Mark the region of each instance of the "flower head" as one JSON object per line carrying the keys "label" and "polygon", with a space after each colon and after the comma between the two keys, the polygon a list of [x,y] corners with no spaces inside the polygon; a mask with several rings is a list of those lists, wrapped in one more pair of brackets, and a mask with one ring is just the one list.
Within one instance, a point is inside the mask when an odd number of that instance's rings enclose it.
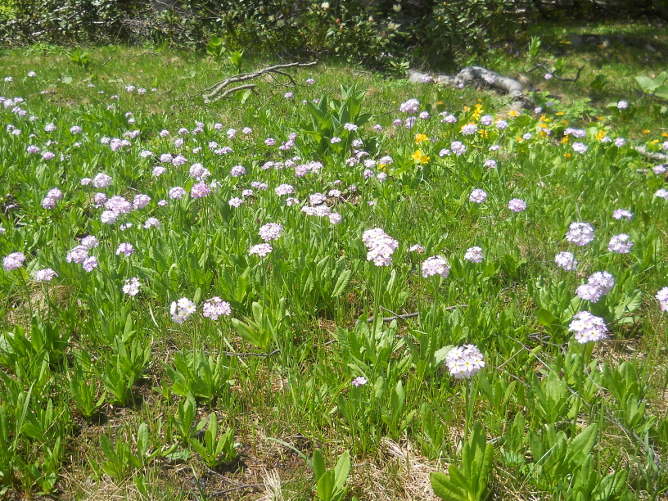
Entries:
{"label": "flower head", "polygon": [[480,371],[485,365],[483,355],[477,347],[473,345],[463,345],[465,346],[456,347],[450,350],[446,356],[446,365],[449,371],[455,378],[460,379],[467,377],[471,377]]}
{"label": "flower head", "polygon": [[586,246],[594,240],[594,228],[589,223],[575,222],[569,226],[569,230],[566,235],[566,240],[579,246]]}
{"label": "flower head", "polygon": [[398,246],[398,241],[393,239],[380,228],[374,228],[364,232],[361,239],[367,248],[367,260],[372,262],[377,266],[389,266],[392,261],[392,255]]}
{"label": "flower head", "polygon": [[573,316],[573,318],[569,326],[569,331],[573,332],[577,341],[583,344],[592,341],[599,341],[607,337],[607,328],[603,319],[593,315],[588,311],[581,311]]}
{"label": "flower head", "polygon": [[136,253],[135,252],[134,248],[131,244],[127,243],[121,243],[118,247],[116,251],[116,256],[121,255],[121,254],[127,257],[132,255]]}
{"label": "flower head", "polygon": [[418,110],[420,104],[418,100],[413,98],[401,104],[399,110],[410,115],[415,114]]}
{"label": "flower head", "polygon": [[266,257],[269,253],[273,251],[273,247],[267,243],[255,245],[249,249],[249,255],[257,255],[262,258]]}
{"label": "flower head", "polygon": [[471,192],[471,193],[469,197],[469,201],[475,203],[482,203],[486,200],[488,195],[487,194],[484,190],[477,188]]}
{"label": "flower head", "polygon": [[612,237],[608,245],[608,251],[623,254],[629,253],[635,242],[630,241],[630,236],[626,234],[620,234]]}
{"label": "flower head", "polygon": [[176,323],[181,324],[187,320],[196,310],[196,306],[194,302],[191,301],[187,298],[183,297],[177,301],[172,302],[170,308],[170,312],[172,316],[172,320]]}
{"label": "flower head", "polygon": [[467,250],[464,256],[464,260],[466,260],[475,263],[481,263],[483,260],[483,253],[481,247],[475,246],[468,249]]}
{"label": "flower head", "polygon": [[205,317],[215,321],[221,316],[231,316],[231,308],[229,303],[216,296],[208,300],[203,304],[202,311],[202,315]]}
{"label": "flower head", "polygon": [[18,252],[14,252],[6,256],[3,260],[3,266],[6,271],[11,271],[20,268],[27,257],[22,253]]}
{"label": "flower head", "polygon": [[668,287],[663,287],[665,288],[660,289],[655,296],[656,298],[659,302],[661,310],[666,311],[668,311]]}
{"label": "flower head", "polygon": [[124,293],[134,297],[138,294],[140,286],[140,282],[137,277],[133,277],[133,278],[124,280],[126,281],[122,289]]}
{"label": "flower head", "polygon": [[261,227],[258,233],[262,240],[266,242],[273,240],[277,240],[281,236],[283,232],[283,228],[280,224],[276,223],[268,223]]}
{"label": "flower head", "polygon": [[34,272],[34,281],[51,281],[53,278],[59,276],[54,270],[50,268],[38,270]]}
{"label": "flower head", "polygon": [[558,266],[567,271],[575,271],[577,268],[578,262],[575,258],[573,254],[569,252],[561,252],[555,256],[555,262]]}
{"label": "flower head", "polygon": [[446,260],[442,256],[436,255],[438,256],[432,256],[428,258],[423,262],[421,267],[422,271],[422,274],[425,278],[436,275],[440,275],[441,277],[446,278],[449,274],[450,268]]}
{"label": "flower head", "polygon": [[522,212],[527,209],[526,208],[526,202],[520,199],[514,198],[509,201],[508,206],[509,209],[514,212]]}

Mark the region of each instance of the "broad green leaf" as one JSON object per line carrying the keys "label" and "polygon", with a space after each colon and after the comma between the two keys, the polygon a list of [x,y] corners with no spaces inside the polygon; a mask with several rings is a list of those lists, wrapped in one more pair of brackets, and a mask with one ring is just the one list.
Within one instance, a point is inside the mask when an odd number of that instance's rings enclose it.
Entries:
{"label": "broad green leaf", "polygon": [[430,481],[432,488],[437,496],[445,501],[468,501],[468,498],[464,490],[451,482],[450,477],[440,472],[432,472],[430,475]]}

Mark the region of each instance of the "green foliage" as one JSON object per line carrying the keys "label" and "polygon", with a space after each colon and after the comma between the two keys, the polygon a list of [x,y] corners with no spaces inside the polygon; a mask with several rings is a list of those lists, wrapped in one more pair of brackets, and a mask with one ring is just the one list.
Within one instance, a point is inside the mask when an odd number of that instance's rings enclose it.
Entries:
{"label": "green foliage", "polygon": [[487,443],[484,428],[477,422],[468,440],[462,447],[462,455],[461,466],[458,468],[453,465],[449,466],[449,475],[439,472],[433,472],[430,476],[431,485],[436,495],[445,501],[484,501],[487,496],[489,479],[493,465],[494,450],[492,443]]}
{"label": "green foliage", "polygon": [[285,299],[281,299],[277,307],[273,310],[258,303],[254,302],[252,306],[253,318],[246,318],[246,323],[236,319],[232,319],[232,324],[241,338],[252,345],[263,351],[267,351],[273,342],[277,342],[281,329],[286,321]]}
{"label": "green foliage", "polygon": [[321,501],[341,501],[345,496],[348,489],[346,483],[351,467],[350,456],[348,451],[339,457],[334,469],[328,469],[323,456],[319,450],[315,450],[313,454],[311,464],[316,483],[316,497]]}
{"label": "green foliage", "polygon": [[645,93],[654,95],[664,99],[668,99],[668,84],[665,83],[668,79],[668,75],[665,71],[658,74],[655,78],[651,78],[643,76],[636,76],[635,79],[638,84]]}
{"label": "green foliage", "polygon": [[238,454],[237,448],[241,445],[234,442],[235,430],[230,428],[219,437],[218,428],[218,422],[216,414],[212,412],[209,417],[207,430],[204,434],[204,441],[202,442],[195,438],[190,438],[190,444],[193,448],[200,456],[205,464],[210,468],[214,469],[223,464],[227,464],[231,463],[237,458]]}

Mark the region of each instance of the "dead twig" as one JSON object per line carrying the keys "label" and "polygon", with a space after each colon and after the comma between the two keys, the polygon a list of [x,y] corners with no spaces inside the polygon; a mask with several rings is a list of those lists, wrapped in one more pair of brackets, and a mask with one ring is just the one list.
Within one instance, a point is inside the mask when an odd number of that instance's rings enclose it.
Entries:
{"label": "dead twig", "polygon": [[581,72],[585,66],[579,67],[575,78],[564,78],[557,75],[558,70],[552,71],[544,65],[539,63],[529,70],[528,69],[527,73],[531,73],[537,69],[542,69],[553,76],[556,80],[560,81],[569,82],[578,82]]}
{"label": "dead twig", "polygon": [[652,160],[660,162],[668,162],[668,155],[658,152],[651,152],[646,150],[645,146],[638,146],[633,148],[640,154]]}
{"label": "dead twig", "polygon": [[[380,306],[380,310],[381,309],[388,312],[394,315],[390,317],[384,317],[382,322],[390,322],[394,320],[401,319],[407,319],[417,317],[419,316],[419,312],[403,314],[398,314],[384,307]],[[444,311],[450,311],[460,307],[467,307],[467,304],[463,304],[459,305],[455,305],[446,307]],[[366,320],[369,322],[373,322],[375,316],[371,316]]]}
{"label": "dead twig", "polygon": [[245,73],[230,77],[207,88],[202,91],[204,102],[208,104],[215,102],[239,90],[251,88],[255,88],[254,84],[243,85],[229,90],[225,90],[230,84],[252,80],[264,75],[274,76],[276,74],[287,77],[292,85],[296,85],[295,79],[283,70],[294,67],[308,67],[316,65],[319,61],[313,61],[308,63],[301,63],[297,62],[275,65],[264,68],[255,72]]}
{"label": "dead twig", "polygon": [[[211,101],[209,102],[214,102],[220,99],[222,99],[231,94],[241,90],[248,89],[255,89],[256,85],[254,84],[246,84],[233,88],[229,89],[224,92],[219,96]],[[207,102],[206,99],[205,102]]]}
{"label": "dead twig", "polygon": [[244,484],[238,486],[232,487],[224,490],[211,492],[208,496],[222,496],[230,492],[243,489],[254,489],[264,487],[264,484]]}

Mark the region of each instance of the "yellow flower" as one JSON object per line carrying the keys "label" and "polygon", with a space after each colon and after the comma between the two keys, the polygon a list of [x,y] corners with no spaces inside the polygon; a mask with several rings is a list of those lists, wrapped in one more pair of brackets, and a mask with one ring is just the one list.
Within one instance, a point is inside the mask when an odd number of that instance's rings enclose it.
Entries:
{"label": "yellow flower", "polygon": [[439,105],[443,105],[444,103],[443,101],[439,101],[435,104]]}
{"label": "yellow flower", "polygon": [[466,112],[470,111],[470,107],[466,106],[464,106],[464,111]]}
{"label": "yellow flower", "polygon": [[418,148],[412,155],[412,159],[413,157],[414,161],[421,164],[428,163],[430,159],[430,157],[425,154],[420,150]]}
{"label": "yellow flower", "polygon": [[429,139],[427,135],[423,134],[416,134],[415,139],[415,143],[418,144],[421,142]]}
{"label": "yellow flower", "polygon": [[564,144],[568,142],[569,141],[569,137],[567,134],[566,137],[565,135],[561,141],[562,144]]}
{"label": "yellow flower", "polygon": [[605,132],[602,128],[597,134],[596,137],[599,141],[603,139],[606,135],[606,130]]}
{"label": "yellow flower", "polygon": [[668,133],[664,132],[661,134],[661,136],[666,137],[668,137]]}
{"label": "yellow flower", "polygon": [[569,158],[571,158],[571,154],[570,153],[566,153],[565,152],[564,157]]}
{"label": "yellow flower", "polygon": [[645,135],[646,134],[650,133],[650,130],[646,129],[642,131]]}
{"label": "yellow flower", "polygon": [[656,139],[650,142],[653,144],[656,144],[660,142],[658,141],[660,140]]}
{"label": "yellow flower", "polygon": [[565,115],[565,113],[563,112],[557,112],[556,115],[561,116]]}
{"label": "yellow flower", "polygon": [[510,116],[516,116],[519,114],[514,110],[510,110],[509,113]]}
{"label": "yellow flower", "polygon": [[563,121],[562,119],[562,123],[565,125],[568,125],[568,121],[564,119]]}

